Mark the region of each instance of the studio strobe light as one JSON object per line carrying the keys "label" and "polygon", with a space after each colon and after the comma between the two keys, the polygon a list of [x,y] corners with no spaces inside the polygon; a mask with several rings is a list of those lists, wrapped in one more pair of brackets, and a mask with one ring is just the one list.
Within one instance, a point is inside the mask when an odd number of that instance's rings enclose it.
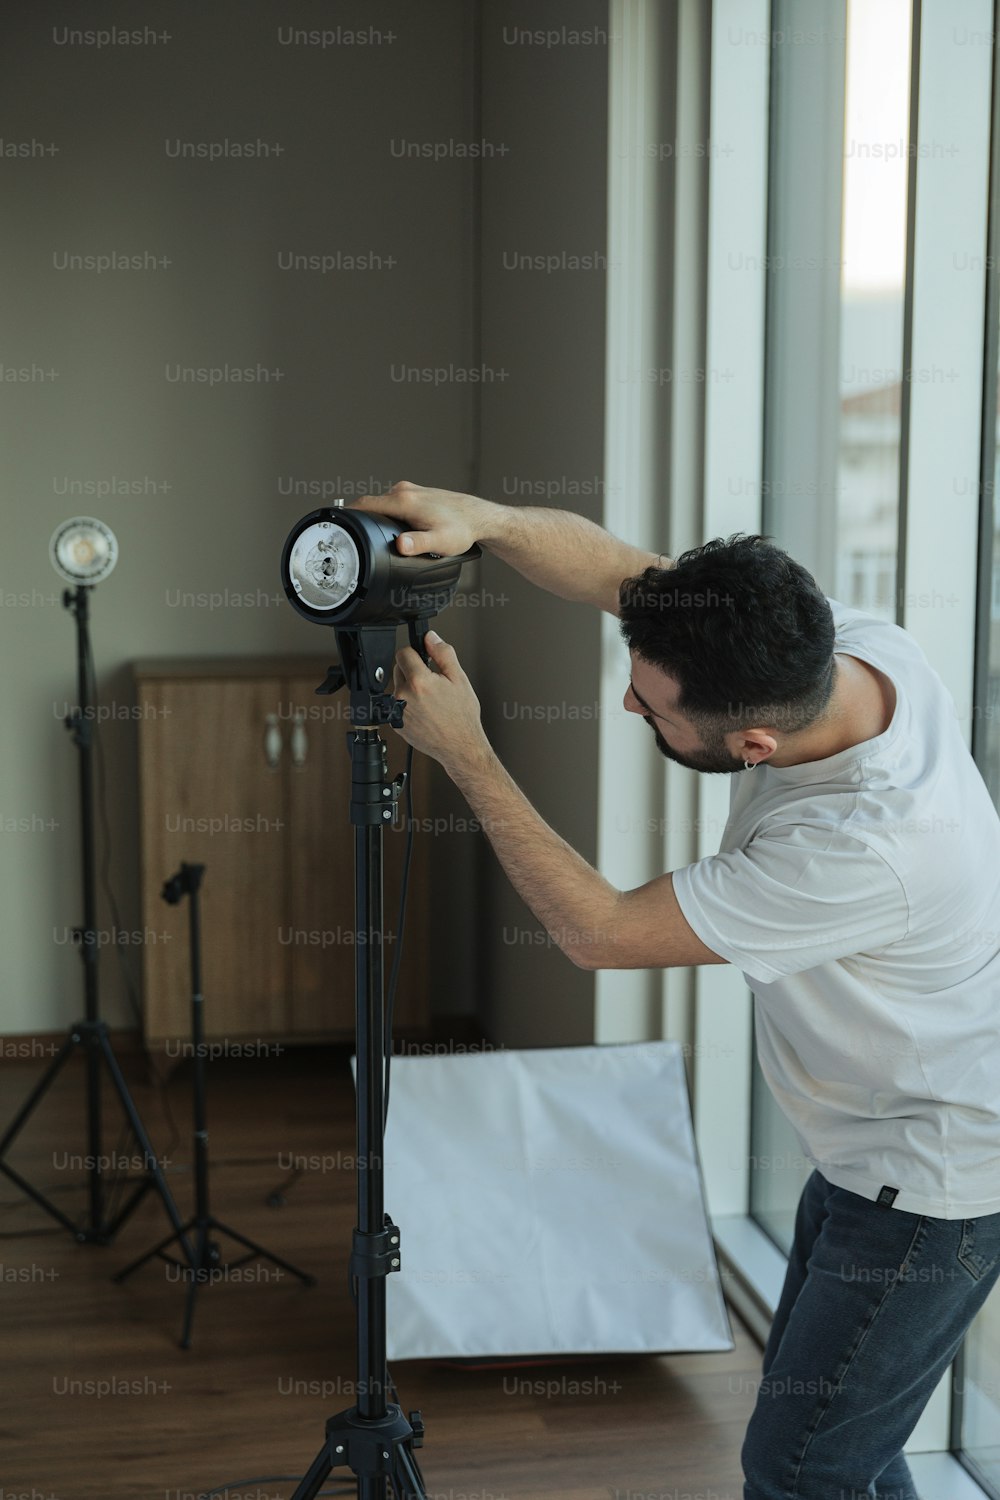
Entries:
{"label": "studio strobe light", "polygon": [[427,621],[451,602],[464,564],[482,555],[477,545],[455,558],[431,553],[408,558],[396,552],[395,539],[405,528],[390,518],[343,507],[343,502],[307,514],[289,533],[282,556],[282,581],[290,601],[307,619],[334,626],[384,624]]}
{"label": "studio strobe light", "polygon": [[417,1411],[406,1418],[395,1402],[386,1364],[386,1277],[401,1266],[401,1231],[384,1210],[384,1137],[388,1058],[383,996],[382,828],[393,816],[406,775],[390,780],[380,726],[402,727],[405,704],[390,691],[398,627],[406,624],[411,645],[426,659],[424,640],[431,618],[451,601],[464,564],[482,555],[477,545],[458,557],[400,556],[394,542],[402,527],[390,518],[343,507],[343,501],[305,516],[289,533],[281,558],[282,584],[291,603],[305,618],[334,628],[340,657],[317,692],[330,693],[347,684],[351,699],[348,744],[352,765],[350,820],[355,829],[357,1222],[348,1266],[357,1309],[357,1404],[327,1420],[325,1442],[292,1499],[313,1500],[333,1468],[346,1465],[356,1474],[358,1500],[384,1500],[387,1485],[398,1500],[427,1500],[423,1480],[413,1452],[423,1441],[423,1423]]}

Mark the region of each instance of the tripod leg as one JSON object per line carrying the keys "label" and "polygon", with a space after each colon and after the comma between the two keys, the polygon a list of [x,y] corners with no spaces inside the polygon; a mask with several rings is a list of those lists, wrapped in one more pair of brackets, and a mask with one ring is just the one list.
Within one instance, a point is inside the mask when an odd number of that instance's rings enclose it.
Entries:
{"label": "tripod leg", "polygon": [[193,1266],[190,1250],[183,1236],[194,1226],[194,1220],[181,1227],[178,1233],[172,1233],[112,1277],[114,1283],[121,1283],[135,1271],[143,1266],[162,1252],[165,1247],[175,1241],[179,1241],[187,1259],[189,1266]]}
{"label": "tripod leg", "polygon": [[154,1184],[148,1174],[131,1195],[118,1213],[109,1229],[110,1236],[116,1234]]}
{"label": "tripod leg", "polygon": [[281,1257],[265,1249],[250,1239],[213,1218],[210,1222],[212,1226],[247,1248],[253,1255],[266,1259],[302,1281],[307,1287],[316,1285],[316,1277],[297,1268]]}
{"label": "tripod leg", "polygon": [[292,1495],[291,1500],[314,1500],[331,1470],[331,1464],[328,1443],[323,1448]]}
{"label": "tripod leg", "polygon": [[67,1229],[79,1238],[85,1237],[74,1222],[55,1205],[53,1204],[5,1162],[0,1161],[0,1170],[26,1194]]}
{"label": "tripod leg", "polygon": [[24,1104],[0,1140],[0,1158],[5,1154],[9,1146],[21,1129],[38,1102],[47,1090],[76,1045],[71,1033],[57,1054],[29,1094]]}
{"label": "tripod leg", "polygon": [[210,1233],[211,1227],[207,1220],[191,1220],[196,1229],[195,1242],[195,1259],[190,1267],[190,1285],[187,1289],[187,1300],[184,1306],[184,1324],[180,1337],[180,1349],[190,1349],[190,1328],[195,1318],[195,1297],[198,1293],[198,1282],[200,1275],[211,1275],[211,1244]]}
{"label": "tripod leg", "polygon": [[[91,1166],[88,1173],[88,1189],[90,1209],[90,1233],[103,1242],[111,1237],[106,1226],[104,1212],[103,1174],[101,1164],[102,1108],[100,1066],[99,1035],[88,1026],[85,1035],[87,1083],[87,1128]],[[84,954],[84,962],[88,963],[89,955]]]}
{"label": "tripod leg", "polygon": [[414,1457],[405,1445],[399,1445],[395,1450],[396,1466],[391,1479],[395,1500],[427,1500],[422,1474]]}
{"label": "tripod leg", "polygon": [[78,1238],[85,1238],[78,1225],[34,1187],[3,1159],[8,1148],[20,1131],[39,1101],[50,1086],[79,1041],[79,1037],[72,1031],[50,1064],[29,1094],[25,1102],[0,1140],[0,1170],[36,1203]]}
{"label": "tripod leg", "polygon": [[[106,1030],[101,1030],[99,1045],[116,1090],[134,1135],[142,1150],[147,1169],[162,1201],[186,1259],[192,1264],[192,1253],[185,1237],[185,1230],[175,1203],[129,1091],[125,1080],[111,1047]],[[118,1227],[117,1222],[112,1231]]]}
{"label": "tripod leg", "polygon": [[195,1299],[198,1287],[197,1272],[192,1272],[186,1303],[184,1319],[180,1343],[180,1347],[185,1350],[191,1348],[191,1336]]}

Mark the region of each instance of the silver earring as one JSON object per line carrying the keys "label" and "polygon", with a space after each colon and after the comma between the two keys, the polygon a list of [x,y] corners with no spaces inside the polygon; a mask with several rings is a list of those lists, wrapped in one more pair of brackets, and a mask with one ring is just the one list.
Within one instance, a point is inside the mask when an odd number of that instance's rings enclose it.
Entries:
{"label": "silver earring", "polygon": [[748,760],[744,760],[745,769],[750,770],[754,769],[755,763]]}

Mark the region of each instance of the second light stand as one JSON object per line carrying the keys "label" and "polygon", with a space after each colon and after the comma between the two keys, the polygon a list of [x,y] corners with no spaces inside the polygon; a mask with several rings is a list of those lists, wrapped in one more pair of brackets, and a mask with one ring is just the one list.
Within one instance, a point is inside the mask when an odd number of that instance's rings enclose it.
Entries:
{"label": "second light stand", "polygon": [[[208,1176],[209,1169],[204,1054],[203,996],[201,989],[200,921],[199,892],[205,866],[183,862],[178,873],[166,881],[161,896],[170,904],[178,904],[185,893],[189,899],[190,962],[191,968],[191,1030],[193,1054],[195,1213],[187,1223],[113,1277],[119,1283],[156,1256],[181,1268],[189,1283],[180,1347],[189,1348],[197,1287],[224,1277],[231,1271],[257,1258],[265,1259],[311,1287],[316,1279],[217,1219],[210,1211]],[[220,1247],[211,1237],[218,1231],[246,1248],[247,1254],[232,1262],[223,1263]],[[167,1246],[178,1241],[185,1253],[184,1262],[165,1253]],[[183,1236],[193,1234],[190,1250]]]}
{"label": "second light stand", "polygon": [[[82,869],[83,925],[72,933],[83,963],[85,1015],[73,1025],[55,1056],[0,1139],[0,1171],[82,1243],[109,1244],[151,1188],[156,1190],[186,1254],[187,1249],[177,1207],[114,1052],[107,1023],[101,1018],[98,971],[100,935],[97,929],[97,895],[93,761],[96,709],[93,699],[93,669],[89,631],[89,597],[93,586],[82,583],[63,592],[63,605],[75,618],[77,655],[77,705],[63,720],[79,753],[79,804]],[[85,1076],[88,1207],[82,1223],[74,1223],[67,1213],[5,1160],[7,1152],[64,1067],[79,1050],[85,1058]],[[107,1158],[103,1149],[103,1077],[105,1068],[142,1155],[143,1173],[122,1206],[113,1209],[109,1190]]]}

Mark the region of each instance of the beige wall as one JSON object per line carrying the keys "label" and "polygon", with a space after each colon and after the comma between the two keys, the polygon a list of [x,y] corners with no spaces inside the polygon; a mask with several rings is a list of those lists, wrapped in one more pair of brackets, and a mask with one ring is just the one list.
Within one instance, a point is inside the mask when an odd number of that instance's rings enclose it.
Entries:
{"label": "beige wall", "polygon": [[[128,28],[170,32],[170,40],[129,48],[57,44],[52,27],[97,25],[74,7],[5,6],[0,25],[4,141],[57,146],[57,153],[4,159],[0,255],[4,282],[3,365],[59,373],[1,385],[0,484],[5,522],[0,572],[5,744],[0,769],[0,880],[4,966],[0,1032],[20,1033],[62,1028],[83,1011],[79,959],[59,937],[81,919],[75,752],[57,717],[75,697],[74,632],[46,553],[53,526],[71,514],[97,514],[116,530],[122,553],[116,572],[93,596],[93,641],[104,704],[128,707],[126,662],[142,656],[326,651],[324,633],[299,618],[279,595],[279,550],[290,525],[322,497],[282,493],[292,480],[321,482],[334,495],[414,477],[458,489],[469,486],[475,407],[470,384],[394,380],[393,367],[474,363],[473,161],[454,155],[438,161],[393,156],[393,142],[469,142],[474,117],[471,8],[457,0],[337,4],[336,24],[396,34],[379,45],[280,45],[278,33],[300,10],[252,0],[161,6],[138,2],[128,7]],[[444,834],[434,871],[436,908],[450,915],[438,951],[438,1010],[469,1010],[475,1002],[472,950],[475,838]],[[136,929],[134,725],[117,721],[105,727],[113,879],[125,930]],[[392,268],[324,273],[279,270],[278,254],[334,254],[394,257]],[[280,156],[212,161],[171,157],[166,143],[228,141],[280,144]],[[282,370],[281,380],[211,387],[168,380],[168,368],[229,366]],[[57,268],[53,257],[112,253],[168,258],[169,266],[101,273]],[[108,948],[101,966],[106,1018],[120,1024],[129,1015],[117,960]],[[448,631],[473,666],[472,611],[453,610]],[[141,494],[62,494],[71,483],[136,481]],[[184,599],[230,591],[223,608]],[[113,919],[102,896],[98,921],[108,930]]]}
{"label": "beige wall", "polygon": [[[517,501],[511,489],[533,486],[538,504],[564,507],[599,521],[603,519],[603,468],[607,134],[607,6],[599,0],[534,7],[513,3],[488,4],[483,27],[483,136],[506,143],[510,154],[484,164],[481,257],[483,342],[488,362],[510,371],[507,380],[484,390],[479,490],[493,498]],[[598,612],[541,594],[490,558],[483,569],[486,587],[509,592],[511,601],[483,624],[481,648],[485,722],[503,761],[542,815],[588,860],[596,860],[598,723],[594,710],[600,683],[600,624]],[[494,859],[485,858],[481,932],[487,1018],[494,1037],[509,1046],[574,1044],[593,1041],[593,976],[571,966],[513,891]],[[513,41],[519,27],[603,31],[604,41],[547,47]],[[512,269],[517,255],[559,257],[559,270]]]}
{"label": "beige wall", "polygon": [[[322,635],[279,598],[278,557],[290,523],[330,495],[379,488],[402,476],[518,502],[554,485],[550,503],[602,518],[607,63],[606,4],[502,4],[342,2],[335,25],[380,33],[381,44],[282,45],[295,14],[260,1],[171,6],[169,24],[149,1],[131,6],[127,25],[171,37],[129,49],[62,42],[62,27],[90,25],[68,9],[58,22],[25,4],[6,8],[0,23],[6,139],[43,153],[7,160],[0,245],[6,288],[4,364],[59,374],[3,384],[0,457],[6,543],[0,563],[6,730],[0,773],[0,871],[5,972],[0,1033],[61,1028],[82,1011],[80,963],[62,936],[81,918],[75,753],[57,718],[74,699],[74,635],[46,549],[54,525],[71,514],[97,514],[116,530],[122,551],[117,571],[93,596],[93,639],[104,706],[128,711],[128,661],[150,656],[324,651]],[[595,858],[597,762],[598,619],[591,612],[549,599],[488,558],[474,580],[482,607],[453,610],[441,623],[480,690],[487,726],[507,764],[546,817],[589,859]],[[439,797],[458,827],[434,837],[432,900],[439,919],[434,1006],[441,1013],[476,1010],[506,1046],[591,1040],[594,982],[548,946],[479,834],[462,831],[465,806],[440,774]],[[112,882],[125,931],[137,929],[134,725],[118,719],[105,725]],[[58,268],[63,256],[116,253],[169,259],[170,265],[103,273]],[[264,142],[281,154],[215,161],[178,157],[179,143]],[[282,372],[281,379],[207,387],[167,376],[221,365]],[[380,256],[379,270],[284,271],[279,255]],[[119,962],[109,947],[101,964],[105,1016],[115,1025],[130,1018]],[[593,256],[593,270],[509,270],[504,256]],[[540,27],[595,30],[598,41],[539,45],[516,34]],[[454,366],[453,376],[439,384],[399,376],[402,367]],[[74,494],[71,487],[115,480],[137,485],[140,493]],[[533,717],[555,702],[581,714],[549,723]],[[494,376],[481,386],[453,377],[483,365]],[[98,922],[108,932],[114,920],[102,893]],[[400,156],[404,143],[445,156]],[[478,162],[467,146],[484,140],[491,155]],[[138,974],[138,951],[124,948],[126,968]]]}

